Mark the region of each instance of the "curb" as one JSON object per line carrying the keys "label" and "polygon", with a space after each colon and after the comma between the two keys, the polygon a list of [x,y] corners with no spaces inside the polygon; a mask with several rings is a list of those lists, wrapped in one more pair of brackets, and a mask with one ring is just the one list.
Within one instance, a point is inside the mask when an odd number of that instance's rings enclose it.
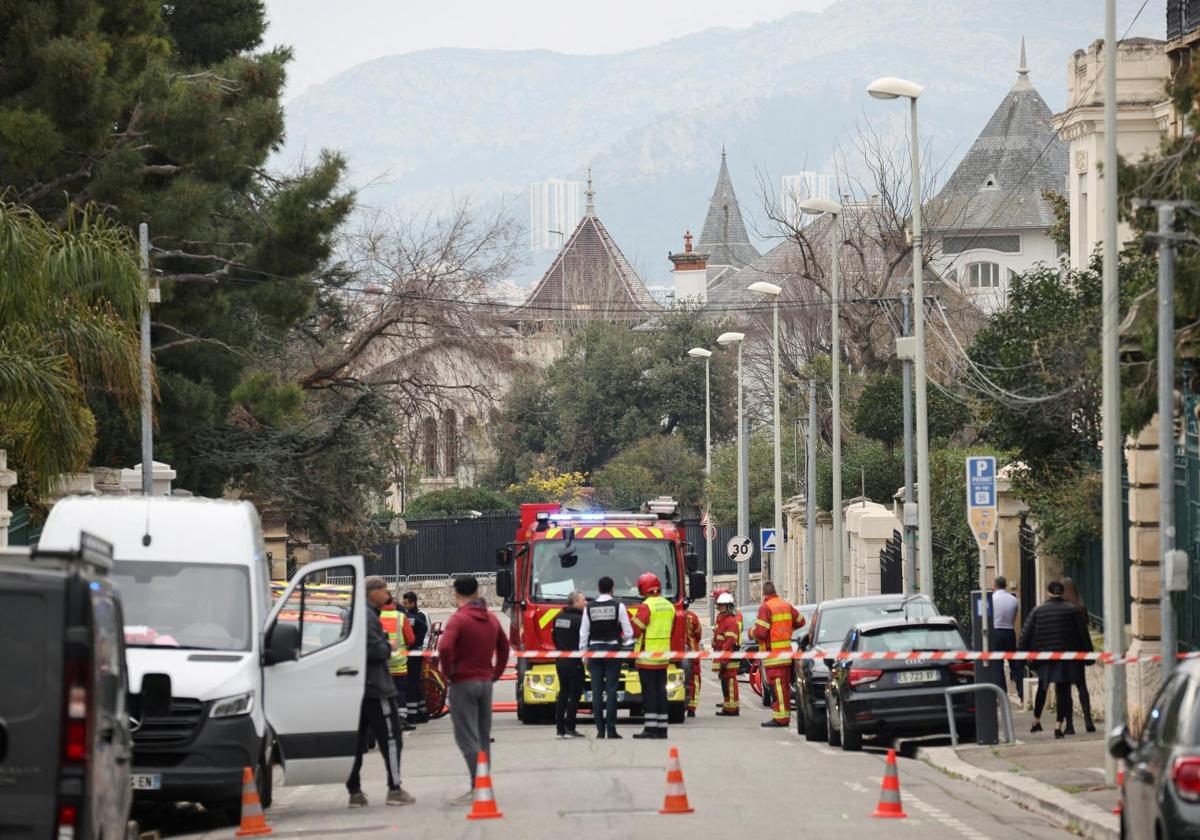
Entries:
{"label": "curb", "polygon": [[1119,840],[1119,818],[1090,802],[1083,801],[1053,786],[1026,776],[984,770],[962,760],[952,747],[925,747],[918,749],[916,757],[937,769],[961,776],[976,785],[1013,801],[1020,806],[1040,815],[1063,827],[1078,829],[1079,835],[1096,840]]}

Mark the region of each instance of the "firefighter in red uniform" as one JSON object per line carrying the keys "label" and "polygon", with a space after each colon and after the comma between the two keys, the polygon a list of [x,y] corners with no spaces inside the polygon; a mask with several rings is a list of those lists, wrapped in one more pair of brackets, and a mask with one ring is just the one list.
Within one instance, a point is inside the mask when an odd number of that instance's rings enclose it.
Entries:
{"label": "firefighter in red uniform", "polygon": [[762,722],[763,727],[788,727],[790,723],[791,659],[791,638],[794,631],[804,626],[805,620],[791,605],[779,597],[773,583],[768,581],[762,584],[764,601],[758,613],[752,635],[758,641],[760,651],[766,652],[767,657],[764,661],[767,682],[772,688],[772,720]]}
{"label": "firefighter in red uniform", "polygon": [[[717,622],[714,631],[713,652],[737,652],[740,647],[742,631],[741,619],[736,609],[732,595],[727,591],[722,591],[716,598],[718,614]],[[717,716],[739,716],[739,693],[737,680],[740,664],[737,659],[714,660],[713,667],[718,673],[723,695],[723,701],[720,706]]]}
{"label": "firefighter in red uniform", "polygon": [[668,656],[662,656],[669,653],[675,617],[675,606],[661,595],[662,586],[658,576],[648,572],[641,575],[637,581],[638,592],[646,599],[630,611],[630,620],[637,640],[636,649],[639,654],[659,654],[638,656],[636,664],[641,689],[645,723],[643,732],[633,734],[634,738],[666,739],[668,735],[669,709],[667,685]]}
{"label": "firefighter in red uniform", "polygon": [[[688,688],[687,717],[695,717],[701,686],[701,660],[686,660],[691,672],[691,677]],[[686,625],[686,648],[690,651],[699,651],[701,647],[702,630],[699,618],[694,612],[689,609],[685,611]]]}

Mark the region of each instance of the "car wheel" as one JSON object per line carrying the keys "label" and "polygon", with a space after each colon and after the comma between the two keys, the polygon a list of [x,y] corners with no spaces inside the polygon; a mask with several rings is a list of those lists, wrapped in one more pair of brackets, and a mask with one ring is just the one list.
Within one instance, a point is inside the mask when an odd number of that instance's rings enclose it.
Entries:
{"label": "car wheel", "polygon": [[824,722],[819,719],[815,720],[806,715],[804,718],[804,726],[803,733],[808,741],[817,742],[826,740],[827,732]]}
{"label": "car wheel", "polygon": [[840,720],[841,724],[840,731],[842,750],[848,752],[855,752],[861,750],[862,746],[862,734],[848,719],[843,706],[840,712]]}
{"label": "car wheel", "polygon": [[825,720],[826,726],[826,739],[831,747],[837,747],[841,745],[841,734],[834,728],[833,721],[833,717],[830,711],[830,705],[827,701]]}

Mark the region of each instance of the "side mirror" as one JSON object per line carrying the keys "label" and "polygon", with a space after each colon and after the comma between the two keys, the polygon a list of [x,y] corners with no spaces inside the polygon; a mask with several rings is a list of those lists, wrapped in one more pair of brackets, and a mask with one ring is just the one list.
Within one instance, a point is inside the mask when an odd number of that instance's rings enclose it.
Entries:
{"label": "side mirror", "polygon": [[699,559],[694,547],[691,543],[684,543],[684,555],[685,568],[689,573],[696,572],[699,568]]}
{"label": "side mirror", "polygon": [[507,601],[511,600],[515,590],[513,572],[511,568],[503,567],[496,571],[495,587],[497,596]]}
{"label": "side mirror", "polygon": [[268,637],[264,656],[265,664],[269,666],[288,661],[294,661],[298,658],[300,646],[300,630],[298,624],[277,622],[272,628]]}
{"label": "side mirror", "polygon": [[832,671],[836,664],[836,659],[829,657],[825,657],[822,661],[829,670]]}
{"label": "side mirror", "polygon": [[810,638],[809,634],[805,631],[799,638],[798,642],[800,651],[807,650],[810,644]]}
{"label": "side mirror", "polygon": [[695,571],[689,571],[687,576],[688,588],[688,594],[692,601],[697,601],[703,599],[706,594],[706,577],[703,572]]}
{"label": "side mirror", "polygon": [[1135,749],[1136,745],[1126,725],[1122,724],[1111,731],[1108,737],[1107,744],[1108,754],[1117,759],[1128,759]]}
{"label": "side mirror", "polygon": [[513,561],[513,556],[511,548],[505,547],[497,550],[496,557],[496,564],[498,568],[503,569],[511,566]]}

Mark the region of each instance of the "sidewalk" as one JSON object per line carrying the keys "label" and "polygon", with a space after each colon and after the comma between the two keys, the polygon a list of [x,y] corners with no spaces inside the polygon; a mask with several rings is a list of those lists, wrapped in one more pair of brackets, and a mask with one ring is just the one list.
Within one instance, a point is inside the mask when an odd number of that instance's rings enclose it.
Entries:
{"label": "sidewalk", "polygon": [[991,747],[967,744],[957,747],[922,747],[917,756],[940,770],[961,776],[986,789],[1009,798],[1017,804],[1042,815],[1084,837],[1114,840],[1119,837],[1119,819],[1112,811],[1118,800],[1117,788],[1105,784],[1104,772],[1105,756],[1104,726],[1098,723],[1096,733],[1086,733],[1080,716],[1076,716],[1077,735],[1055,740],[1053,732],[1053,711],[1049,709],[1042,719],[1045,732],[1030,734],[1033,718],[1030,712],[1014,709],[1014,722],[1018,744]]}

